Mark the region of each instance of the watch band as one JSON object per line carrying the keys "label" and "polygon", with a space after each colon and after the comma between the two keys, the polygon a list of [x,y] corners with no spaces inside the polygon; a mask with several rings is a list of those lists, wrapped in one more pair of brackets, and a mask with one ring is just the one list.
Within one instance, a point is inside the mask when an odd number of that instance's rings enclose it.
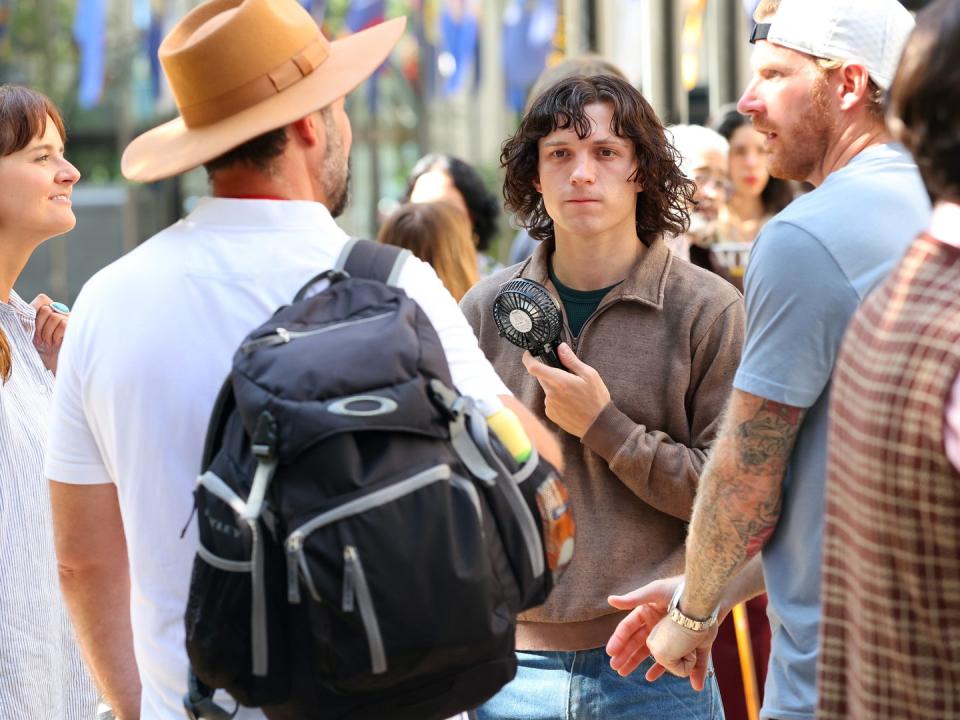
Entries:
{"label": "watch band", "polygon": [[714,609],[713,613],[706,619],[698,619],[692,618],[684,614],[678,607],[685,588],[685,580],[681,580],[674,593],[668,607],[668,617],[682,627],[695,632],[703,632],[711,628],[716,624],[718,616],[719,608]]}

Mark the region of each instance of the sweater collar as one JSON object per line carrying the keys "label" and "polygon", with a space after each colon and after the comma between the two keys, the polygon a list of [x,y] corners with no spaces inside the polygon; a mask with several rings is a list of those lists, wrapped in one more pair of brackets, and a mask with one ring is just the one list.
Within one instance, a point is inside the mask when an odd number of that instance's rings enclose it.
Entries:
{"label": "sweater collar", "polygon": [[[662,311],[667,278],[674,258],[662,238],[658,238],[647,246],[622,282],[606,295],[601,305],[617,301],[628,301],[641,303]],[[550,240],[540,242],[531,257],[520,265],[514,277],[521,277],[536,281],[548,288],[552,294],[558,297],[558,293],[549,278],[549,260],[554,250],[554,242]],[[597,257],[598,262],[603,260]]]}

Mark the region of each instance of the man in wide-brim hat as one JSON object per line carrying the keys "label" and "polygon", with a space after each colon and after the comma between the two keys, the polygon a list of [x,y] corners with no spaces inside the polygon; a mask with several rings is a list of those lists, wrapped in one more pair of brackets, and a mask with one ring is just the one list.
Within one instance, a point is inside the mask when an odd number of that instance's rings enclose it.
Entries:
{"label": "man in wide-brim hat", "polygon": [[[391,20],[331,44],[295,0],[208,0],[183,18],[160,46],[160,55],[180,116],[136,138],[125,151],[121,165],[126,178],[149,182],[205,165],[214,197],[202,199],[192,212],[89,280],[76,302],[68,339],[61,352],[48,464],[63,588],[86,659],[118,718],[182,719],[187,680],[183,619],[196,536],[193,523],[179,540],[190,511],[206,427],[218,391],[240,341],[317,274],[332,267],[350,238],[333,222],[346,203],[351,132],[343,98],[383,62],[404,31],[404,19]],[[481,399],[495,413],[503,402],[515,410],[543,453],[545,433],[515,401],[484,357],[457,306],[429,266],[412,258],[404,265],[396,284],[420,304],[439,334],[458,390]],[[236,718],[261,717],[259,712],[241,709]]]}

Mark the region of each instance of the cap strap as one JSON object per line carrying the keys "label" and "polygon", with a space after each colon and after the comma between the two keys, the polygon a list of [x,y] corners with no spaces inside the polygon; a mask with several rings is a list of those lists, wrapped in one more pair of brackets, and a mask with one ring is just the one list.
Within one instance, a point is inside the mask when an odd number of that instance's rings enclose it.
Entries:
{"label": "cap strap", "polygon": [[289,87],[310,73],[326,60],[329,54],[328,44],[323,36],[318,36],[306,47],[291,58],[272,70],[251,81],[217,96],[192,105],[178,108],[186,126],[192,128],[205,126],[234,115],[265,100]]}
{"label": "cap strap", "polygon": [[754,26],[749,42],[752,44],[759,40],[766,40],[770,31],[771,23],[759,23]]}

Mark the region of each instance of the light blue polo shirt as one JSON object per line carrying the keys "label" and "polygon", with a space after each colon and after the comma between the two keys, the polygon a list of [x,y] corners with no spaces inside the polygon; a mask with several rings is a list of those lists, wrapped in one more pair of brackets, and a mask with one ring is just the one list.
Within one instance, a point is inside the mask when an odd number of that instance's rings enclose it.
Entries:
{"label": "light blue polo shirt", "polygon": [[931,204],[913,160],[899,144],[874,145],[856,156],[847,166],[831,174],[819,188],[795,200],[765,226],[753,247],[745,279],[746,331],[744,354],[734,382],[735,388],[777,402],[808,409],[785,475],[783,512],[776,530],[762,554],[773,640],[761,719],[813,720],[815,716],[824,494],[826,470],[827,414],[831,373],[848,322],[862,299],[890,271],[916,235],[927,227]]}

